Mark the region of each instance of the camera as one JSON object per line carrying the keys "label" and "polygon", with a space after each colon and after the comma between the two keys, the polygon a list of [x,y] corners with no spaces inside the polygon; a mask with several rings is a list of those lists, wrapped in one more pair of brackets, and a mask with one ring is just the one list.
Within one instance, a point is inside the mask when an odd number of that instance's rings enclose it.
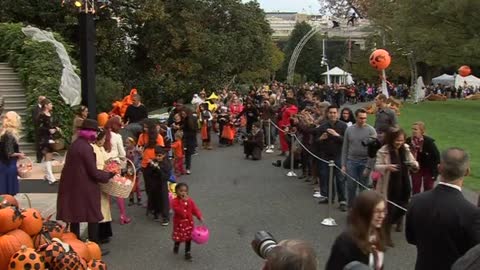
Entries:
{"label": "camera", "polygon": [[277,242],[274,238],[269,232],[263,231],[259,231],[255,233],[254,238],[251,244],[253,249],[257,254],[259,256],[264,259],[268,256],[269,252],[275,247],[277,246]]}
{"label": "camera", "polygon": [[376,138],[370,137],[368,138],[367,138],[362,141],[362,145],[365,147],[367,147],[368,156],[371,158],[375,158],[377,152],[382,146],[381,142]]}

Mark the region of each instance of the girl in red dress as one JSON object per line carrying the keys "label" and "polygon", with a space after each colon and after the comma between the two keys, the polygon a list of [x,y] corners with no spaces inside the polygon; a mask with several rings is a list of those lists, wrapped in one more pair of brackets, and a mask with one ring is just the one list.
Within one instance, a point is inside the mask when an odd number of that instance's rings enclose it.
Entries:
{"label": "girl in red dress", "polygon": [[199,221],[203,223],[202,215],[200,211],[197,207],[195,203],[188,195],[188,185],[184,183],[178,183],[175,188],[175,190],[177,197],[172,200],[172,208],[174,213],[173,222],[173,231],[172,238],[174,242],[174,253],[178,255],[180,244],[181,242],[185,242],[185,260],[191,261],[192,257],[190,252],[191,248],[191,237],[194,226],[193,216],[197,217]]}

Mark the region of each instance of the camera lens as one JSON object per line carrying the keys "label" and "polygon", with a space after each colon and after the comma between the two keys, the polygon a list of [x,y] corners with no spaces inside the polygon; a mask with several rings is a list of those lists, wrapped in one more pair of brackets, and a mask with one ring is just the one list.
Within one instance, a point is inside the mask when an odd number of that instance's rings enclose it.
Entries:
{"label": "camera lens", "polygon": [[262,258],[265,259],[268,255],[269,252],[276,246],[277,246],[277,242],[276,241],[271,234],[265,231],[260,231],[255,234],[254,239],[252,242],[252,247],[257,254]]}

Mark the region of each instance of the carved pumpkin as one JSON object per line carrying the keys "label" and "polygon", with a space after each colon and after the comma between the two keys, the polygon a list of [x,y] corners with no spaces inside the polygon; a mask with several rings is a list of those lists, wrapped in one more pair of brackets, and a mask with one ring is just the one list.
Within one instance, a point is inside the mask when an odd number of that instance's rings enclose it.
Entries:
{"label": "carved pumpkin", "polygon": [[96,260],[94,259],[88,262],[88,268],[91,270],[107,270],[107,266],[106,263],[100,260]]}
{"label": "carved pumpkin", "polygon": [[101,249],[97,243],[93,242],[87,240],[85,243],[86,246],[90,255],[90,258],[96,260],[102,260]]}
{"label": "carved pumpkin", "polygon": [[84,269],[82,263],[81,258],[74,252],[70,250],[70,251],[62,253],[54,259],[53,263],[53,267],[52,270],[79,270]]}
{"label": "carved pumpkin", "polygon": [[18,201],[11,195],[7,194],[4,194],[0,195],[0,208],[6,207],[9,206],[14,206],[18,207]]}
{"label": "carved pumpkin", "polygon": [[11,256],[20,249],[22,245],[19,240],[15,237],[11,235],[6,234],[1,236],[0,237],[0,269],[7,269],[10,261]]}
{"label": "carved pumpkin", "polygon": [[5,233],[18,228],[22,223],[22,216],[20,212],[17,207],[8,207],[0,209],[0,233]]}
{"label": "carved pumpkin", "polygon": [[52,266],[53,268],[53,263],[54,259],[60,255],[60,254],[65,253],[65,249],[61,243],[55,240],[54,239],[51,243],[40,246],[37,250],[37,251],[40,255],[44,256],[45,261],[45,265],[47,269],[51,269]]}
{"label": "carved pumpkin", "polygon": [[15,253],[11,258],[7,269],[14,270],[28,270],[32,269],[39,270],[45,270],[45,262],[44,257],[36,252],[31,248],[27,248],[24,244],[20,250]]}
{"label": "carved pumpkin", "polygon": [[49,221],[49,217],[47,220],[43,222],[43,228],[48,231],[49,235],[50,233],[51,238],[55,238],[62,239],[64,232],[64,226],[62,226],[59,222],[50,220]]}
{"label": "carved pumpkin", "polygon": [[471,74],[471,68],[468,66],[465,65],[461,66],[458,70],[460,76],[465,77]]}
{"label": "carved pumpkin", "polygon": [[70,245],[71,249],[75,252],[82,258],[83,258],[87,261],[91,260],[91,257],[88,249],[86,245],[83,241],[76,239],[66,239],[68,240],[64,240],[63,242],[69,245]]}
{"label": "carved pumpkin", "polygon": [[42,229],[42,231],[38,234],[32,237],[33,243],[35,248],[37,249],[41,246],[45,244],[51,243],[52,239],[51,236],[46,229]]}
{"label": "carved pumpkin", "polygon": [[383,49],[377,49],[370,55],[369,62],[372,67],[378,70],[382,70],[387,69],[391,62],[391,57],[387,51]]}
{"label": "carved pumpkin", "polygon": [[43,225],[43,221],[41,215],[39,211],[33,208],[27,208],[22,212],[23,220],[22,224],[19,228],[27,233],[28,235],[33,236],[39,234],[42,229]]}
{"label": "carved pumpkin", "polygon": [[15,229],[5,234],[13,236],[22,244],[20,245],[25,245],[29,248],[33,248],[34,247],[32,238],[26,233],[23,231],[19,229]]}
{"label": "carved pumpkin", "polygon": [[109,115],[105,112],[103,112],[99,114],[98,113],[97,118],[98,126],[100,127],[104,127],[106,124],[109,118]]}

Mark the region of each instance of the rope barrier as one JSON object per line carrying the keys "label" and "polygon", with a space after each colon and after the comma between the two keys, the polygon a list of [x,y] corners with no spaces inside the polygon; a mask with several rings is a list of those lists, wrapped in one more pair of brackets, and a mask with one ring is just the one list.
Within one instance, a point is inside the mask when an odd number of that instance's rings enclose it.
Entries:
{"label": "rope barrier", "polygon": [[[329,164],[330,162],[317,156],[311,151],[303,144],[301,142],[298,137],[295,133],[288,133],[293,137],[294,137],[301,147],[310,154],[310,155],[324,163]],[[356,183],[360,186],[367,190],[371,190],[372,189],[360,182],[356,179],[347,173],[342,171],[342,169],[336,165],[335,164],[335,168],[339,170],[342,174]],[[387,202],[400,209],[406,212],[407,212],[407,209],[389,200],[386,200]],[[283,131],[283,130],[270,120],[271,124],[276,128],[281,131]]]}

